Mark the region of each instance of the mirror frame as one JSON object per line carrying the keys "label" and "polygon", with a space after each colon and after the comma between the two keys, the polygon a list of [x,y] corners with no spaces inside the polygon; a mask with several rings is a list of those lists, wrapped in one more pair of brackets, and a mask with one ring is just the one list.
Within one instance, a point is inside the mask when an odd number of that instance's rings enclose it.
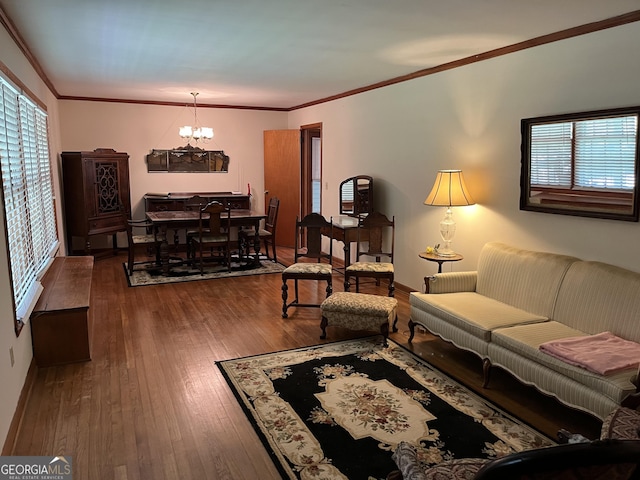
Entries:
{"label": "mirror frame", "polygon": [[[340,194],[339,205],[340,215],[359,216],[373,212],[373,179],[371,176],[363,175],[358,175],[346,179],[340,183],[339,192]],[[368,208],[360,209],[361,202],[356,202],[356,197],[357,185],[360,180],[368,181],[369,185],[366,203],[368,204]],[[354,182],[354,196],[352,204],[352,209],[345,209],[343,199],[343,186],[350,182]]]}
{"label": "mirror frame", "polygon": [[[576,113],[521,119],[521,149],[520,210],[566,215],[618,220],[637,222],[639,218],[639,201],[638,188],[640,180],[639,168],[640,164],[640,106]],[[597,203],[599,197],[598,192],[581,191],[576,198],[574,190],[571,196],[567,195],[567,190],[550,192],[555,198],[534,202],[532,192],[533,188],[530,181],[531,165],[531,132],[533,126],[542,124],[557,123],[630,115],[638,115],[636,134],[634,185],[630,202],[614,204],[608,209],[604,202]]]}
{"label": "mirror frame", "polygon": [[171,173],[175,172],[202,173],[228,173],[230,157],[221,150],[206,150],[188,145],[170,150],[164,150],[154,149],[146,156],[147,172],[167,172]]}

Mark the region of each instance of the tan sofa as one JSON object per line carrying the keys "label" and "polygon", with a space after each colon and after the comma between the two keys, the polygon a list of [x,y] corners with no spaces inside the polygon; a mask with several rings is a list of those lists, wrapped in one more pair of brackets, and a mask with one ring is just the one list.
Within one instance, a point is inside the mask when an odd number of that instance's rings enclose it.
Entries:
{"label": "tan sofa", "polygon": [[608,331],[621,338],[640,343],[640,274],[604,263],[585,261],[569,256],[519,249],[493,241],[482,248],[476,271],[439,273],[427,279],[427,293],[412,292],[410,296],[411,314],[409,324],[412,342],[417,324],[459,347],[473,352],[484,360],[485,387],[489,380],[490,366],[499,366],[508,371],[521,381],[555,397],[567,405],[590,413],[601,419],[622,404],[630,405],[630,399],[636,397],[637,369],[633,368],[605,376],[565,362],[540,351],[539,347],[542,343],[564,338],[595,334]]}

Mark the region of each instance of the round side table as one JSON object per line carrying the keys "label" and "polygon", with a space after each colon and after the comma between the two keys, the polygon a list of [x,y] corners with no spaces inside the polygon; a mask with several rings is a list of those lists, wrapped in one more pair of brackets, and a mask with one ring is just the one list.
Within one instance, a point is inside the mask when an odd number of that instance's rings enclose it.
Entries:
{"label": "round side table", "polygon": [[438,273],[442,273],[442,264],[446,262],[454,262],[462,260],[465,258],[461,255],[456,253],[455,255],[451,256],[441,256],[435,253],[419,252],[419,257],[428,261],[434,262],[438,262]]}

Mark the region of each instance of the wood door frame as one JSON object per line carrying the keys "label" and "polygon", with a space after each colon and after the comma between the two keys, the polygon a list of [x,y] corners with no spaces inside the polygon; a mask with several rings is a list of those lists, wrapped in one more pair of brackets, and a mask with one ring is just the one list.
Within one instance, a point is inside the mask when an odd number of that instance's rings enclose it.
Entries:
{"label": "wood door frame", "polygon": [[320,138],[321,145],[320,152],[320,170],[321,174],[320,191],[320,204],[322,207],[322,122],[300,126],[301,150],[301,183],[300,187],[301,197],[301,213],[302,217],[312,212],[312,138]]}

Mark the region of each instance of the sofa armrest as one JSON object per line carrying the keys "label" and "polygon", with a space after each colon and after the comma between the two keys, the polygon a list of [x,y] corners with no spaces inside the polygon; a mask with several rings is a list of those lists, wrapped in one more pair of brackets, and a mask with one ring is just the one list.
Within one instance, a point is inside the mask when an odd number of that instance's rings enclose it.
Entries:
{"label": "sofa armrest", "polygon": [[390,473],[386,480],[436,480],[440,479],[455,480],[468,480],[474,478],[475,474],[484,466],[489,463],[489,460],[476,458],[466,458],[447,461],[442,462],[433,466],[425,466],[420,464],[417,451],[414,446],[406,442],[400,442],[392,457],[399,469]]}
{"label": "sofa armrest", "polygon": [[469,292],[476,292],[477,276],[477,271],[468,271],[466,272],[449,272],[436,274],[425,278],[425,293],[437,294],[442,293]]}
{"label": "sofa armrest", "polygon": [[402,479],[407,480],[424,480],[425,477],[417,457],[417,453],[414,446],[406,442],[400,442],[392,455],[392,458],[398,467]]}
{"label": "sofa armrest", "polygon": [[640,412],[629,408],[619,407],[608,415],[604,420],[602,426],[600,440],[613,439],[623,439],[640,440]]}

